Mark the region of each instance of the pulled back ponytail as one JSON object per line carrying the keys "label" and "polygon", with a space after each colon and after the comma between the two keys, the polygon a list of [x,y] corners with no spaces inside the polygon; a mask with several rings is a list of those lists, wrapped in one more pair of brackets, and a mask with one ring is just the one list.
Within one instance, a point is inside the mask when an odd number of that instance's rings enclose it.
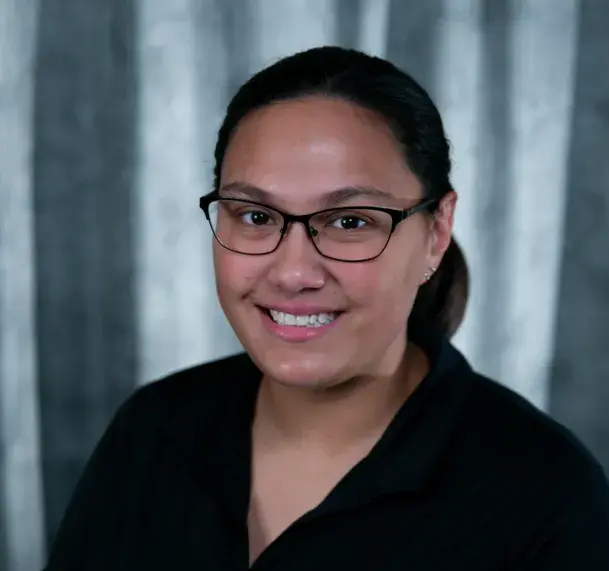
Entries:
{"label": "pulled back ponytail", "polygon": [[465,258],[461,249],[453,237],[440,265],[429,281],[420,287],[409,320],[409,327],[413,329],[430,326],[439,331],[449,338],[455,334],[464,319],[469,291],[469,274]]}

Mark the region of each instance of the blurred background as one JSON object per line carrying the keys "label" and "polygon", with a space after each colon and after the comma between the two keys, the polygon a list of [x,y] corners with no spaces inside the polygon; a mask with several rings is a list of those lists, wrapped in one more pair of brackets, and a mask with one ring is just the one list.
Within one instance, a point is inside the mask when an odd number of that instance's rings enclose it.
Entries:
{"label": "blurred background", "polygon": [[456,343],[478,369],[512,387],[574,431],[609,469],[609,200],[609,2],[602,0],[0,0],[0,569],[10,571],[40,570],[80,471],[117,407],[136,387],[177,369],[241,350],[217,304],[210,257],[210,233],[197,207],[197,198],[210,188],[214,139],[230,96],[251,73],[282,56],[317,44],[340,44],[384,56],[413,74],[428,88],[443,114],[454,152],[454,183],[460,194],[456,233],[466,253],[472,273],[471,304]]}

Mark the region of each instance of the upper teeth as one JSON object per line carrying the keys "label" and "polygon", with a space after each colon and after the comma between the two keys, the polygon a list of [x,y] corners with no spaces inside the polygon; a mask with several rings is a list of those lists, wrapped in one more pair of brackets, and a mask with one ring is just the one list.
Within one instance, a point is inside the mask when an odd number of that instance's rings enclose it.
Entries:
{"label": "upper teeth", "polygon": [[325,313],[306,315],[294,315],[270,309],[269,312],[274,321],[283,325],[291,325],[309,327],[319,327],[333,321],[336,317],[336,313]]}

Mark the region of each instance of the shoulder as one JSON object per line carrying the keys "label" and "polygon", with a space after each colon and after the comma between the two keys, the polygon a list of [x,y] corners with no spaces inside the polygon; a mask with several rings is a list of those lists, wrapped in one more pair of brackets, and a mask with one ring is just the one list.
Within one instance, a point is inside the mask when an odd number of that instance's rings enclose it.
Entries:
{"label": "shoulder", "polygon": [[471,392],[465,409],[464,426],[474,451],[492,465],[515,478],[531,482],[536,479],[549,494],[551,490],[566,500],[587,493],[597,493],[605,498],[609,497],[609,485],[603,468],[591,452],[573,432],[536,407],[522,396],[502,384],[475,373]]}
{"label": "shoulder", "polygon": [[[460,418],[460,425],[451,455],[450,468],[445,473],[448,488],[453,490],[457,484],[472,501],[470,507],[483,515],[487,532],[492,536],[492,526],[496,525],[499,533],[506,537],[515,530],[519,539],[511,547],[522,561],[530,561],[530,565],[521,568],[540,570],[605,569],[609,558],[609,484],[602,466],[584,444],[568,429],[512,390],[483,376],[473,373]],[[578,562],[589,561],[603,563],[580,567]]]}
{"label": "shoulder", "polygon": [[254,369],[250,359],[244,352],[234,355],[224,357],[213,361],[177,371],[145,385],[136,392],[137,398],[143,400],[174,400],[215,398],[231,392],[231,381],[238,381],[252,374]]}
{"label": "shoulder", "polygon": [[252,377],[257,371],[248,356],[244,352],[178,371],[142,386],[133,393],[119,409],[113,424],[129,425],[135,431],[148,431],[157,429],[166,432],[186,432],[196,429],[198,433],[207,425],[212,425],[228,405],[230,398],[235,392],[252,384]]}

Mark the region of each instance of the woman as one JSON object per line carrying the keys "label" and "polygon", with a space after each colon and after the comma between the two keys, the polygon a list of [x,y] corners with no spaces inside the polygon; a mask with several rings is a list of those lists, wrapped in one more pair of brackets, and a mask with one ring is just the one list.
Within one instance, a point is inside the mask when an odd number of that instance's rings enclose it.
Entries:
{"label": "woman", "polygon": [[457,197],[449,181],[449,147],[438,112],[425,91],[411,78],[384,60],[332,46],[298,53],[263,70],[241,87],[229,106],[216,146],[215,189],[199,202],[215,236],[213,252],[219,300],[246,353],[181,372],[141,389],[121,408],[90,461],[68,509],[50,557],[48,571],[99,570],[331,570],[609,570],[609,489],[602,468],[571,434],[509,390],[475,373],[448,340],[462,320],[467,292],[467,270],[451,234]]}

